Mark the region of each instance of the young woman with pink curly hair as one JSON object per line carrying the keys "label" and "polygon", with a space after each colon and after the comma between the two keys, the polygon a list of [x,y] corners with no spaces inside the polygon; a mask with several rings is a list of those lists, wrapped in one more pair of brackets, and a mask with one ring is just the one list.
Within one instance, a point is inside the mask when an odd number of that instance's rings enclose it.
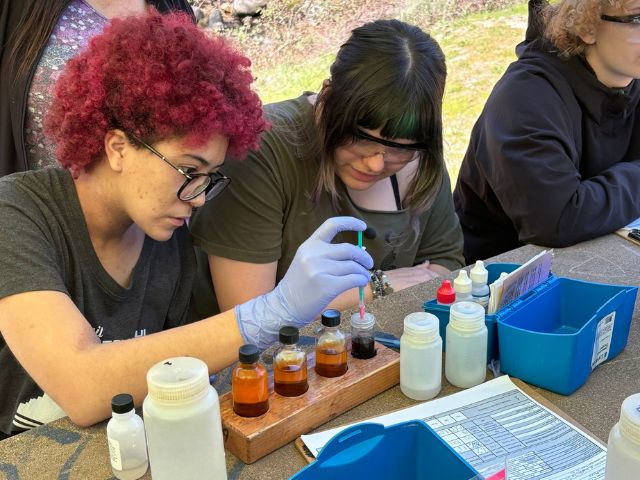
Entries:
{"label": "young woman with pink curly hair", "polygon": [[527,243],[556,247],[563,247],[610,233],[640,217],[640,109],[640,0],[561,0],[550,5],[540,0],[530,0],[530,23],[525,42],[517,48],[518,60],[511,64],[492,92],[473,130],[454,194],[456,208],[464,234],[464,249],[467,262],[489,257]]}
{"label": "young woman with pink curly hair", "polygon": [[263,349],[276,340],[280,325],[302,326],[312,321],[338,293],[367,283],[371,258],[355,246],[330,244],[338,230],[366,228],[362,222],[348,217],[327,220],[300,248],[285,278],[274,290],[219,315],[199,321],[192,317],[191,296],[195,273],[195,259],[186,223],[193,210],[218,194],[231,181],[220,171],[227,152],[239,158],[256,145],[265,126],[259,99],[251,89],[250,62],[221,39],[208,37],[181,14],[151,14],[114,20],[102,33],[92,39],[86,51],[69,61],[56,86],[56,94],[45,125],[57,148],[57,158],[66,169],[50,168],[13,174],[0,179],[0,272],[0,432],[7,436],[66,415],[79,425],[91,425],[110,415],[110,397],[120,392],[130,392],[139,406],[146,393],[145,375],[150,366],[166,358],[186,355],[204,359],[213,373],[235,361],[240,344],[252,343]]}

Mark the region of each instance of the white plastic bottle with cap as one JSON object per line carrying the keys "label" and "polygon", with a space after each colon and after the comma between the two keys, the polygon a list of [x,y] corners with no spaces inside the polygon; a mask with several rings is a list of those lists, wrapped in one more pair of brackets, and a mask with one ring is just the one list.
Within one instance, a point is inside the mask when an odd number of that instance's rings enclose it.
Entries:
{"label": "white plastic bottle with cap", "polygon": [[400,388],[404,395],[415,400],[427,400],[433,398],[440,392],[442,372],[442,340],[439,334],[439,321],[435,315],[424,312],[416,312],[406,316],[404,320],[404,330],[400,340]]}
{"label": "white plastic bottle with cap", "polygon": [[622,404],[620,418],[619,422],[615,424],[611,431],[608,439],[607,458],[605,476],[605,480],[626,480],[637,478],[640,473],[640,393],[632,395],[625,399]]}
{"label": "white plastic bottle with cap", "polygon": [[472,282],[465,270],[460,270],[458,276],[454,280],[453,285],[455,292],[455,302],[472,301]]}
{"label": "white plastic bottle with cap", "polygon": [[123,393],[113,396],[112,401],[112,417],[107,424],[107,434],[112,470],[115,477],[120,480],[136,480],[144,475],[148,467],[148,462],[144,424],[142,419],[135,413],[133,399],[130,394]]}
{"label": "white plastic bottle with cap", "polygon": [[483,308],[475,302],[456,302],[450,308],[450,318],[446,330],[445,376],[450,383],[460,388],[468,388],[483,383],[486,376],[488,332],[485,323],[485,313]]}
{"label": "white plastic bottle with cap", "polygon": [[490,290],[488,284],[488,272],[482,260],[478,260],[470,271],[470,277],[472,284],[472,301],[476,302],[486,309],[489,302]]}
{"label": "white plastic bottle with cap", "polygon": [[218,396],[214,388],[210,385],[207,365],[201,360],[190,357],[175,357],[156,364],[147,372],[148,394],[143,403],[143,412],[145,423],[151,473],[153,480],[194,480],[205,479],[226,480],[227,475]]}

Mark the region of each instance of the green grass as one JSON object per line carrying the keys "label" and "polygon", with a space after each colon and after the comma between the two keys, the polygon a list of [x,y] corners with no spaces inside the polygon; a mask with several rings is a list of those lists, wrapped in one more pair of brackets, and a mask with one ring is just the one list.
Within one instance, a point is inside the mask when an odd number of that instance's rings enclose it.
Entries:
{"label": "green grass", "polygon": [[472,127],[481,112],[483,106],[494,85],[511,62],[515,60],[515,47],[524,37],[527,15],[526,4],[503,10],[481,14],[474,14],[447,24],[437,24],[432,30],[432,34],[440,43],[447,58],[448,78],[443,102],[444,148],[447,167],[453,183],[457,177],[460,164],[465,153]]}
{"label": "green grass", "polygon": [[320,88],[323,80],[328,77],[329,68],[335,57],[335,52],[325,54],[319,58],[312,59],[300,64],[284,63],[275,68],[262,72],[252,70],[256,80],[255,87],[264,103],[270,103],[297,97],[304,91],[312,91],[317,92]]}
{"label": "green grass", "polygon": [[[470,132],[491,90],[506,68],[515,58],[514,48],[524,37],[527,15],[526,2],[502,10],[468,15],[453,21],[443,21],[431,26],[420,23],[420,16],[412,13],[420,11],[420,4],[431,0],[412,2],[410,11],[400,16],[406,21],[415,23],[431,33],[440,44],[447,58],[448,77],[444,100],[443,110],[445,161],[454,185],[462,159],[466,150]],[[285,57],[277,67],[262,71],[253,70],[256,80],[255,87],[265,104],[297,96],[305,90],[318,91],[323,79],[328,77],[329,67],[335,56],[335,52],[331,52],[303,63],[287,62]]]}

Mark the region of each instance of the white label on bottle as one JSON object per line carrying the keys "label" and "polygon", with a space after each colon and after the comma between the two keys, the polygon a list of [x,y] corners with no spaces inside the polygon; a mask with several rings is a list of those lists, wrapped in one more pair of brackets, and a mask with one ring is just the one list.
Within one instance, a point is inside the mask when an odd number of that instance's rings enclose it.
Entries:
{"label": "white label on bottle", "polygon": [[615,311],[600,320],[597,325],[594,345],[591,366],[592,370],[607,359],[609,355],[610,347],[615,321]]}
{"label": "white label on bottle", "polygon": [[110,461],[113,468],[117,470],[122,470],[122,460],[120,446],[118,441],[108,437],[108,441],[110,456]]}

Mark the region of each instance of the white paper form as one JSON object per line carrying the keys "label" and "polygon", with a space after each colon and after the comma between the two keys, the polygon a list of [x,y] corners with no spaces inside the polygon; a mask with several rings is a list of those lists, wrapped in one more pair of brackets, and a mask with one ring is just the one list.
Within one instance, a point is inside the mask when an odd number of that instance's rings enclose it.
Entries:
{"label": "white paper form", "polygon": [[519,267],[504,278],[502,285],[502,294],[498,301],[497,310],[534,288],[547,279],[551,270],[551,266],[553,258],[553,252],[544,250]]}
{"label": "white paper form", "polygon": [[[597,441],[543,406],[524,393],[506,375],[461,392],[368,420],[387,426],[410,420],[423,419],[464,458],[484,476],[506,466],[509,480],[603,480],[606,462],[606,448]],[[350,425],[300,437],[314,456],[336,434]]]}

